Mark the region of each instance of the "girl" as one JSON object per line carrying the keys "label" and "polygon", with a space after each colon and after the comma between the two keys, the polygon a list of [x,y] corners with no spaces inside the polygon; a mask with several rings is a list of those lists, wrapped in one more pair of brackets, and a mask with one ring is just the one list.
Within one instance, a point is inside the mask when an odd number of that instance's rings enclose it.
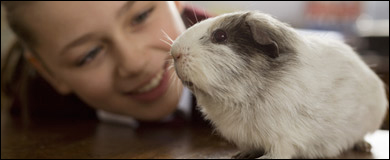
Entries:
{"label": "girl", "polygon": [[55,116],[62,115],[84,115],[77,111],[92,113],[83,106],[88,106],[106,113],[129,116],[142,121],[156,121],[164,119],[175,111],[183,94],[183,87],[179,81],[175,81],[173,69],[168,68],[168,63],[170,46],[159,39],[168,40],[163,32],[174,39],[195,21],[194,13],[198,21],[206,17],[185,7],[179,2],[141,2],[137,1],[125,2],[9,2],[3,1],[10,26],[17,36],[17,41],[2,63],[2,92],[6,93],[12,106],[21,106],[28,109],[30,114]]}

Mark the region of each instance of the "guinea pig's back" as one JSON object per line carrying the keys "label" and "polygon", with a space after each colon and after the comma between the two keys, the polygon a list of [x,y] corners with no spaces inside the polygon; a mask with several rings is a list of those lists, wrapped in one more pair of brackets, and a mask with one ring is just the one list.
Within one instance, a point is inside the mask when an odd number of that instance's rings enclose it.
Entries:
{"label": "guinea pig's back", "polygon": [[307,97],[302,97],[303,100],[309,100],[306,107],[312,115],[313,120],[310,120],[314,127],[309,130],[313,137],[318,137],[313,139],[307,138],[307,146],[318,146],[302,149],[302,152],[310,152],[314,153],[322,149],[327,156],[336,155],[341,151],[349,148],[359,141],[361,141],[367,133],[372,132],[379,128],[385,115],[388,104],[383,82],[379,78],[360,58],[352,49],[352,48],[341,42],[319,37],[303,37],[303,44],[298,50],[300,66],[296,68],[296,74],[291,74],[298,77],[301,84],[307,88],[304,94]]}
{"label": "guinea pig's back", "polygon": [[319,37],[310,37],[308,42],[309,50],[313,52],[307,52],[303,54],[308,54],[306,61],[306,64],[310,65],[316,74],[317,80],[325,94],[322,100],[328,105],[335,105],[333,106],[322,106],[325,107],[337,107],[333,115],[343,117],[340,125],[345,125],[349,127],[356,127],[355,129],[365,133],[378,129],[385,115],[386,109],[388,105],[384,84],[376,74],[361,59],[352,48],[340,41],[331,39],[327,39]]}

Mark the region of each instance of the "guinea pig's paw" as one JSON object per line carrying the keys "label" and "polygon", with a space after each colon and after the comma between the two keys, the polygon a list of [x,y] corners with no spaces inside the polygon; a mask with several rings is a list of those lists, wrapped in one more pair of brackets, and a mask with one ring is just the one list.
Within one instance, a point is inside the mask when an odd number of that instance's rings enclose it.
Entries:
{"label": "guinea pig's paw", "polygon": [[258,150],[260,151],[243,151],[239,152],[233,156],[232,155],[232,159],[252,159],[257,158],[263,155],[264,153],[265,152]]}
{"label": "guinea pig's paw", "polygon": [[293,157],[289,154],[274,154],[270,152],[268,153],[266,153],[260,157],[256,158],[259,159],[290,159]]}
{"label": "guinea pig's paw", "polygon": [[259,157],[256,159],[277,159],[275,158],[274,158],[268,155],[264,155],[264,156]]}
{"label": "guinea pig's paw", "polygon": [[360,141],[359,141],[354,145],[353,149],[356,151],[363,152],[368,152],[366,153],[370,152],[372,147],[371,147],[370,143],[366,142],[368,141],[362,140]]}
{"label": "guinea pig's paw", "polygon": [[262,156],[255,159],[290,159],[288,158],[275,156],[271,156],[271,155],[266,154]]}

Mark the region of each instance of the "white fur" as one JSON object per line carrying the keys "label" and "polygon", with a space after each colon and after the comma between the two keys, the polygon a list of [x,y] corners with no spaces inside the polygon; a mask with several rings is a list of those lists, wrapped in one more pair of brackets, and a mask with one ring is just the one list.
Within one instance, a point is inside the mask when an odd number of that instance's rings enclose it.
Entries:
{"label": "white fur", "polygon": [[[296,35],[296,46],[299,65],[292,65],[279,81],[268,88],[266,93],[257,93],[260,91],[253,89],[254,85],[267,86],[267,78],[256,75],[246,74],[243,67],[245,62],[227,46],[221,45],[215,46],[226,53],[222,56],[212,52],[199,43],[199,38],[210,33],[209,28],[226,16],[233,14],[227,14],[201,22],[188,30],[175,41],[172,48],[172,54],[180,53],[184,55],[182,60],[175,63],[175,67],[182,80],[193,82],[199,90],[193,90],[200,106],[206,118],[211,120],[221,135],[238,146],[243,153],[248,153],[264,150],[265,154],[262,158],[314,158],[333,157],[338,155],[343,151],[351,148],[356,143],[363,140],[365,135],[378,129],[384,117],[388,104],[383,84],[373,71],[366,65],[350,47],[341,42],[319,37],[311,37]],[[225,71],[240,72],[244,77],[239,78],[223,76]],[[222,92],[214,91],[213,87],[224,89],[231,92]],[[270,17],[256,12],[256,16],[269,18]],[[257,98],[259,94],[263,96],[263,100]],[[227,67],[224,70],[218,67]],[[208,94],[201,93],[204,91],[208,92]]]}

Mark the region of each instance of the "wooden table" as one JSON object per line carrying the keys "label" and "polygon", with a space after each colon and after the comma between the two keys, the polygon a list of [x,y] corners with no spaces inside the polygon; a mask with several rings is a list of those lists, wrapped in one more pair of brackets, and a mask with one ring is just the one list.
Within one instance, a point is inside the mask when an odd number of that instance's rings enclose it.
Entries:
{"label": "wooden table", "polygon": [[[21,159],[28,158],[138,158],[229,158],[238,151],[235,147],[221,138],[208,127],[199,125],[183,124],[171,124],[152,126],[146,126],[135,129],[123,125],[103,123],[93,119],[77,119],[73,118],[65,119],[44,119],[32,121],[27,119],[11,117],[8,113],[1,112],[1,158],[17,158]],[[339,158],[389,158],[389,131],[378,131],[366,138],[373,146],[372,153],[359,153],[352,151],[348,151]]]}

